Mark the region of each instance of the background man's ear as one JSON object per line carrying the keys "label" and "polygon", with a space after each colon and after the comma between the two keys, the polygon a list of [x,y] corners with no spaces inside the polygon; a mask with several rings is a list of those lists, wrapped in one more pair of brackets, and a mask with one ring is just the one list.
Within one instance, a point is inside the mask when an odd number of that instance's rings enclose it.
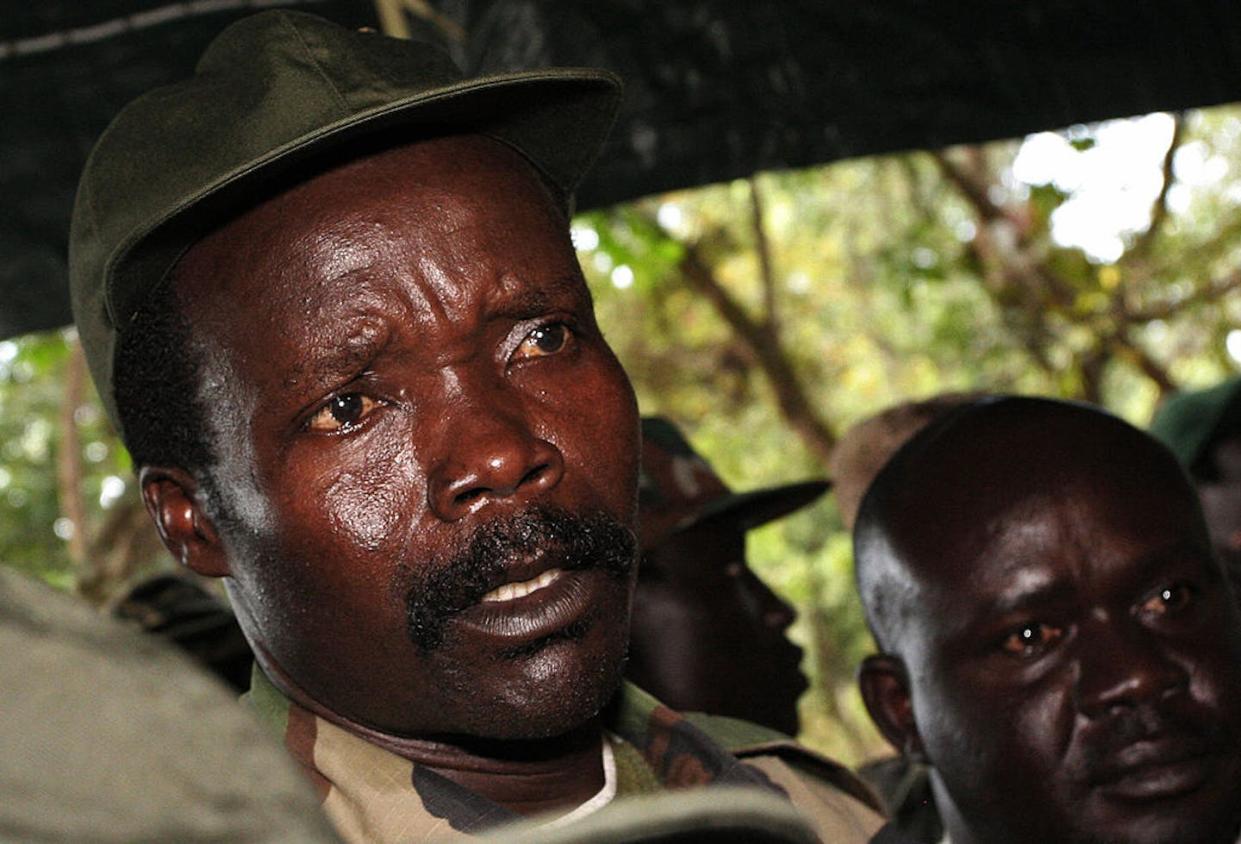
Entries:
{"label": "background man's ear", "polygon": [[859,684],[864,703],[873,721],[890,744],[904,755],[918,761],[925,761],[923,746],[914,717],[907,673],[900,658],[887,654],[868,656],[862,663],[859,673]]}
{"label": "background man's ear", "polygon": [[199,497],[197,483],[191,474],[180,468],[152,467],[142,467],[138,476],[145,505],[166,548],[182,565],[204,576],[220,577],[230,575],[227,559],[214,524],[207,514]]}

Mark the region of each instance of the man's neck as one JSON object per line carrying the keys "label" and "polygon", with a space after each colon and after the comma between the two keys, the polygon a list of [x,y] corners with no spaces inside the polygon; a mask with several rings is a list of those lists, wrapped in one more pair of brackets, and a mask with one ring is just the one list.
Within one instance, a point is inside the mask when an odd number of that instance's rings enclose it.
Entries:
{"label": "man's neck", "polygon": [[319,713],[343,728],[376,745],[426,768],[521,815],[570,810],[594,796],[604,785],[602,754],[603,731],[598,720],[594,719],[564,735],[542,739],[505,740],[458,736],[430,738],[401,737],[382,733],[354,723],[334,713]]}
{"label": "man's neck", "polygon": [[507,740],[460,736],[408,737],[389,734],[358,723],[322,705],[301,690],[280,669],[264,659],[263,672],[284,695],[308,711],[377,746],[428,769],[449,780],[523,816],[570,810],[590,799],[603,788],[605,779],[602,758],[603,728],[597,717],[560,736],[536,739]]}

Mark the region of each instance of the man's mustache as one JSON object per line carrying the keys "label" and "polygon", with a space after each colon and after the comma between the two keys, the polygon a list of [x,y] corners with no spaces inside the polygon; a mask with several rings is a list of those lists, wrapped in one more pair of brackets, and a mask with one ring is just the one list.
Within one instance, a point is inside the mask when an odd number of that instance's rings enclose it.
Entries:
{"label": "man's mustache", "polygon": [[506,562],[536,552],[549,561],[549,567],[580,571],[598,569],[620,578],[628,578],[636,562],[636,539],[633,531],[603,512],[580,516],[559,508],[537,507],[489,522],[474,531],[463,550],[443,560],[432,560],[411,575],[406,593],[407,627],[410,640],[425,653],[443,645],[446,625],[453,616],[479,603],[483,595],[505,581]]}
{"label": "man's mustache", "polygon": [[1142,705],[1120,711],[1112,716],[1112,722],[1096,733],[1094,739],[1083,746],[1083,759],[1092,782],[1107,781],[1123,775],[1128,766],[1123,760],[1128,749],[1142,741],[1161,741],[1168,749],[1157,754],[1159,762],[1170,763],[1213,753],[1237,752],[1238,738],[1233,731],[1207,714],[1183,711],[1184,707],[1172,706]]}

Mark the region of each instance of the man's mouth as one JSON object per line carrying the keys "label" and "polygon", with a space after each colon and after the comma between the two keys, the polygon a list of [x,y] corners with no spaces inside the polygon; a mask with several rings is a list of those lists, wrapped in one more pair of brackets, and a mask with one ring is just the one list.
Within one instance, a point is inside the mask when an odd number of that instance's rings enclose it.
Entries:
{"label": "man's mouth", "polygon": [[1175,798],[1195,791],[1209,780],[1215,769],[1216,756],[1199,741],[1191,738],[1165,736],[1136,742],[1121,750],[1100,779],[1099,786],[1102,792],[1111,798],[1123,801],[1142,802]]}
{"label": "man's mouth", "polygon": [[545,571],[531,579],[518,582],[505,583],[481,596],[481,602],[488,603],[511,601],[528,595],[545,588],[558,580],[564,572],[559,568],[553,568]]}
{"label": "man's mouth", "polygon": [[605,514],[578,516],[562,510],[537,508],[492,522],[478,529],[458,555],[429,563],[424,570],[409,577],[405,592],[410,640],[425,653],[443,645],[447,626],[455,623],[511,646],[564,629],[579,629],[601,600],[614,600],[614,584],[627,584],[635,561],[635,536],[625,525]]}

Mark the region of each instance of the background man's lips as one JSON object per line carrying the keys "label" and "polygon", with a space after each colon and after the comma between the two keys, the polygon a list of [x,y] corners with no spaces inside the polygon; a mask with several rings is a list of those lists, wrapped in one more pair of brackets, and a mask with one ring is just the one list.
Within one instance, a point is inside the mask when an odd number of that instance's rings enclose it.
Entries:
{"label": "background man's lips", "polygon": [[1177,797],[1196,791],[1210,778],[1214,765],[1214,758],[1207,756],[1198,756],[1169,762],[1152,762],[1127,769],[1117,777],[1100,784],[1100,790],[1110,798],[1133,802],[1159,800]]}
{"label": "background man's lips", "polygon": [[475,630],[493,638],[506,640],[506,644],[517,645],[551,635],[581,619],[601,597],[603,588],[615,579],[604,571],[594,569],[564,572],[550,584],[526,595],[509,600],[480,602],[456,615],[452,623]]}
{"label": "background man's lips", "polygon": [[1216,761],[1212,748],[1196,736],[1189,737],[1182,735],[1165,735],[1132,743],[1113,754],[1095,777],[1097,786],[1109,796],[1124,800],[1147,800],[1169,798],[1190,792],[1201,786],[1211,774]]}

